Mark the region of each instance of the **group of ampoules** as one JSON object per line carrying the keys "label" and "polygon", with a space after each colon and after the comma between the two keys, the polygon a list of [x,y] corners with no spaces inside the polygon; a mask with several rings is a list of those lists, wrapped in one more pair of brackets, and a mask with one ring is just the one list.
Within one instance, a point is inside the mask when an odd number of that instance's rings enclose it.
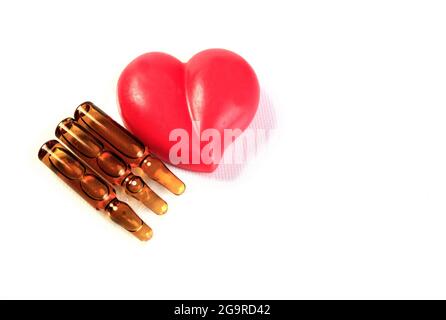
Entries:
{"label": "group of ampoules", "polygon": [[133,210],[128,204],[119,200],[113,186],[121,188],[129,195],[138,200],[158,215],[166,213],[168,207],[167,203],[154,192],[150,188],[139,175],[154,180],[176,195],[182,194],[185,189],[184,183],[179,179],[134,136],[91,102],[84,102],[75,111],[74,118],[68,118],[59,123],[55,133],[58,140],[50,140],[41,147],[38,154],[40,160],[51,169],[65,182],[95,208],[108,214],[111,219],[141,240],[149,240],[152,236],[152,230]]}

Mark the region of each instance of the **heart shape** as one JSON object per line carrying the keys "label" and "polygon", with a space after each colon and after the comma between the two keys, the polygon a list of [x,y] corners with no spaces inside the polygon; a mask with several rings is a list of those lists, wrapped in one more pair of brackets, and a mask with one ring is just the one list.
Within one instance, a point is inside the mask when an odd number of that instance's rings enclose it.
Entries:
{"label": "heart shape", "polygon": [[[255,73],[249,64],[240,56],[230,51],[222,49],[209,49],[194,55],[187,63],[183,63],[174,57],[164,53],[156,52],[143,54],[131,62],[123,71],[118,82],[118,97],[121,116],[126,127],[163,160],[183,168],[194,171],[211,172],[216,169],[225,149],[241,132],[247,128],[256,113],[259,101],[259,85]],[[233,135],[228,142],[228,131]]]}

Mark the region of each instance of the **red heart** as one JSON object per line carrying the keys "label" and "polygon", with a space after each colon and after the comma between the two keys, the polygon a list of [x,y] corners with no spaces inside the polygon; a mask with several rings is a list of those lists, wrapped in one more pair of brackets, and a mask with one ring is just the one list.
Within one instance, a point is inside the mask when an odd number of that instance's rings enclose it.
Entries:
{"label": "red heart", "polygon": [[[233,52],[221,49],[209,49],[196,54],[186,64],[169,55],[156,52],[143,54],[131,62],[123,71],[118,82],[118,96],[121,116],[126,127],[138,137],[157,155],[163,160],[189,170],[210,172],[216,169],[225,149],[225,129],[236,129],[245,130],[255,115],[259,100],[259,86],[257,78],[252,68],[243,58]],[[168,141],[172,130],[182,128],[187,132],[189,145],[187,150],[183,148],[178,153],[183,152],[182,157],[187,152],[188,163],[176,163],[168,156],[171,150],[178,150],[178,141]],[[208,141],[201,141],[199,133],[214,128],[220,137],[214,136],[220,144],[221,149],[210,150]],[[207,152],[208,158],[204,159],[203,152]],[[200,131],[195,122],[199,121]]]}

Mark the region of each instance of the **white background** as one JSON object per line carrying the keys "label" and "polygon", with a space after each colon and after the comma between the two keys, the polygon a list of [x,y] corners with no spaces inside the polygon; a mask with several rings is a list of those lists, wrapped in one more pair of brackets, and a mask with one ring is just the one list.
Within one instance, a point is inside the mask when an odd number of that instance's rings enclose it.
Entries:
{"label": "white background", "polygon": [[[110,1],[1,1],[0,10],[1,179],[0,240],[0,298],[390,298],[446,298],[446,4],[442,1],[177,1],[124,1],[117,3]],[[244,56],[257,72],[262,88],[272,101],[278,127],[256,156],[251,159],[234,180],[174,170],[187,184],[187,191],[181,198],[162,193],[170,205],[169,213],[163,217],[137,210],[155,231],[153,240],[143,244],[104,218],[67,188],[36,157],[41,144],[52,137],[58,121],[70,115],[81,101],[92,100],[117,119],[115,85],[120,72],[131,59],[147,51],[165,51],[185,61],[197,52],[212,47],[228,48]]]}

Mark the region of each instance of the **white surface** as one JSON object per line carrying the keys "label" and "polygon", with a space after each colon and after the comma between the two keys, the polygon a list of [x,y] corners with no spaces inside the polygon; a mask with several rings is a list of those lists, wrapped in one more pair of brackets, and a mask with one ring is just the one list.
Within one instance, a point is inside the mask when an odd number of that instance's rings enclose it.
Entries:
{"label": "white surface", "polygon": [[[446,200],[446,4],[441,1],[261,1],[177,1],[106,2],[76,1],[69,4],[59,1],[1,1],[0,6],[0,75],[2,114],[1,136],[2,202],[0,213],[0,298],[446,298]],[[212,47],[228,48],[243,55],[256,70],[262,86],[273,102],[278,128],[262,149],[243,169],[238,178],[227,181],[175,170],[187,184],[187,193],[178,198],[163,193],[171,207],[164,218],[138,210],[155,231],[154,239],[143,244],[103,218],[72,192],[36,159],[41,143],[53,137],[54,126],[84,100],[91,99],[116,118],[115,83],[123,67],[136,56],[147,51],[166,51],[184,60],[200,50]]]}

